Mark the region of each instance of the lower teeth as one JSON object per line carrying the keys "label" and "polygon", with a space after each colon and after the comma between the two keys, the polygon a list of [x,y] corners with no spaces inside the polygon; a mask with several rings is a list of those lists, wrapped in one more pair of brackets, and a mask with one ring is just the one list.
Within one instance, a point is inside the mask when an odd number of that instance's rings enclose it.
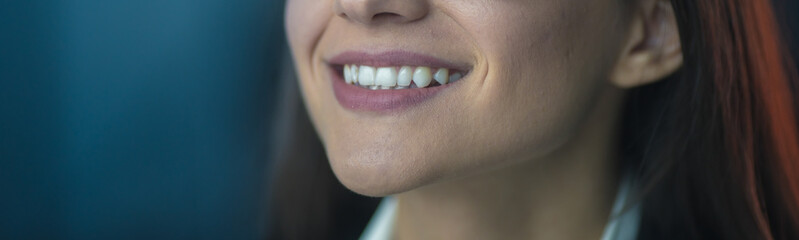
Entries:
{"label": "lower teeth", "polygon": [[[371,85],[367,86],[356,84],[353,85],[363,88],[373,90],[394,90],[409,89],[413,89],[418,88],[418,87],[414,85],[408,86],[379,86]],[[432,84],[427,87],[431,87],[440,86],[439,84],[435,84],[435,85]]]}

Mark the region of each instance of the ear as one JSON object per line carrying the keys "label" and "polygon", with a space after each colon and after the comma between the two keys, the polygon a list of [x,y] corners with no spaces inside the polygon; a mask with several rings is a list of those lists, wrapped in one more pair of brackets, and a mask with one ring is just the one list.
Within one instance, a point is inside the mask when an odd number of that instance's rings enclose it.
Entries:
{"label": "ear", "polygon": [[678,28],[673,9],[670,0],[641,0],[632,10],[630,30],[628,36],[628,40],[615,67],[611,72],[610,79],[616,86],[623,88],[630,88],[652,83],[664,78],[679,69],[683,62],[681,46]]}

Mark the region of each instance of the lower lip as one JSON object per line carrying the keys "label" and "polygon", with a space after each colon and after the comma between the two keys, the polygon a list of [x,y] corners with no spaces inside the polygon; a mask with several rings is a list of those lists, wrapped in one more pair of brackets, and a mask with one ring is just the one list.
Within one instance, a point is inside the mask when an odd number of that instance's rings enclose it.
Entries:
{"label": "lower lip", "polygon": [[450,86],[452,84],[447,84],[433,87],[392,90],[393,89],[383,90],[372,90],[349,84],[345,82],[340,74],[334,69],[330,67],[330,72],[334,93],[340,105],[348,109],[365,111],[382,112],[386,112],[409,108],[420,104],[433,97],[442,90]]}

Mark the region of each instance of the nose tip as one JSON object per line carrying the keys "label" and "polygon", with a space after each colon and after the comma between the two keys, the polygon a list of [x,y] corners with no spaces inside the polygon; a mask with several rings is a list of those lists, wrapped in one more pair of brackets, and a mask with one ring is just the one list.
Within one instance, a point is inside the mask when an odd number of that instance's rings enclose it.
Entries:
{"label": "nose tip", "polygon": [[428,7],[426,0],[336,0],[336,14],[341,17],[346,18],[359,23],[367,25],[371,25],[380,22],[405,23],[416,21],[427,15]]}

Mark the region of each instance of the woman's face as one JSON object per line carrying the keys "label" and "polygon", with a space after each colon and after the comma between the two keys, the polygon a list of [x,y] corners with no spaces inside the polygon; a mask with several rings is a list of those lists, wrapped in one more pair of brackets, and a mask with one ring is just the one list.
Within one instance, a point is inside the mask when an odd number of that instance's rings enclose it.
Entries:
{"label": "woman's face", "polygon": [[611,87],[608,76],[622,50],[629,26],[626,20],[630,14],[621,0],[288,0],[286,17],[288,37],[298,73],[302,92],[313,122],[325,147],[333,169],[340,181],[349,188],[362,194],[378,196],[401,192],[446,179],[470,174],[520,161],[535,161],[563,146],[583,124],[603,91]]}

